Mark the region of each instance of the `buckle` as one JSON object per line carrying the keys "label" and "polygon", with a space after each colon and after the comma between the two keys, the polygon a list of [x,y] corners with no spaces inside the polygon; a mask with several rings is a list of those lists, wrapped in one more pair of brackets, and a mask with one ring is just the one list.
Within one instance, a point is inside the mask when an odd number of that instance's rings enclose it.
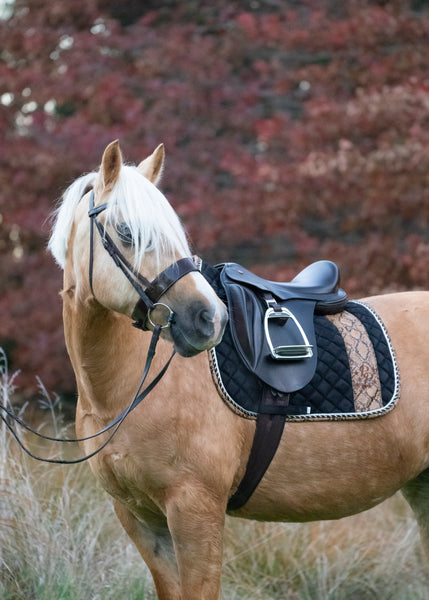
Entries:
{"label": "buckle", "polygon": [[[273,308],[271,305],[266,311],[264,319],[264,329],[265,335],[270,351],[272,358],[279,360],[297,360],[313,357],[313,347],[309,342],[304,330],[295,316],[290,310],[284,307],[280,307]],[[269,329],[269,320],[277,320],[281,321],[280,325],[284,325],[290,318],[294,323],[302,339],[303,344],[281,345],[275,347],[272,341]]]}

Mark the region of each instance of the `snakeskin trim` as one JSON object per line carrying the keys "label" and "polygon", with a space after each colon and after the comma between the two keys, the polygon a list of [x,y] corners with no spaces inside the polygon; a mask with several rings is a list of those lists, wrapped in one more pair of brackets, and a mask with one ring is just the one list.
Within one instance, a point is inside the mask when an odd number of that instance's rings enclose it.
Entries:
{"label": "snakeskin trim", "polygon": [[364,412],[383,408],[380,379],[378,373],[377,362],[373,346],[369,337],[365,329],[357,318],[349,312],[345,311],[344,312],[326,317],[336,326],[343,338],[349,362],[353,393],[355,412]]}

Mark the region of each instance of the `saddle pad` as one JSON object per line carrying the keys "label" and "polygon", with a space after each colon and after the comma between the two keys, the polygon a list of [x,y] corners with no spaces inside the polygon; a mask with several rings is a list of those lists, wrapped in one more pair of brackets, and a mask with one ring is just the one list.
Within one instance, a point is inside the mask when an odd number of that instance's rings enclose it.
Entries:
{"label": "saddle pad", "polygon": [[[387,333],[380,319],[371,308],[359,301],[348,301],[344,312],[328,316],[314,316],[318,357],[316,371],[310,383],[300,390],[290,394],[290,404],[280,411],[287,421],[304,420],[337,420],[369,418],[384,414],[393,408],[399,395],[399,374],[392,347]],[[246,418],[256,418],[261,397],[263,384],[254,374],[247,369],[236,352],[228,325],[221,343],[209,352],[210,365],[212,376],[221,397],[233,411]]]}

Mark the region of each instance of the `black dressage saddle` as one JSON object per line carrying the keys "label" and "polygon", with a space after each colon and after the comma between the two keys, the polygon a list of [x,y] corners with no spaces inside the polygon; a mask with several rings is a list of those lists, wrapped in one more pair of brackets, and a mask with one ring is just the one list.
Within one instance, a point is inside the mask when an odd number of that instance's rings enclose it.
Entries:
{"label": "black dressage saddle", "polygon": [[225,293],[229,312],[231,334],[237,351],[249,370],[256,374],[263,382],[278,392],[289,393],[302,389],[313,377],[317,362],[317,350],[313,320],[314,314],[332,314],[341,311],[347,302],[347,295],[339,286],[339,273],[337,265],[330,261],[319,261],[312,264],[299,273],[291,282],[283,283],[264,280],[238,264],[228,262],[222,266],[220,280]]}
{"label": "black dressage saddle", "polygon": [[305,268],[290,282],[284,283],[264,280],[236,263],[225,263],[214,268],[203,263],[201,271],[227,305],[229,316],[229,327],[235,350],[248,370],[260,380],[260,396],[253,442],[244,476],[235,492],[229,499],[227,509],[232,512],[245,504],[259,483],[275,454],[282,435],[291,393],[301,389],[308,384],[313,377],[317,366],[317,347],[313,320],[315,314],[325,315],[340,312],[347,302],[347,295],[339,286],[339,268],[331,261],[318,261]]}

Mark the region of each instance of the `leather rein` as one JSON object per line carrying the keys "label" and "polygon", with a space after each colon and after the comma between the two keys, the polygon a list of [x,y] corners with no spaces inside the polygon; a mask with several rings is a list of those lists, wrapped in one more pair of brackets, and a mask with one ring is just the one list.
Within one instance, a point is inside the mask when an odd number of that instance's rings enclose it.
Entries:
{"label": "leather rein", "polygon": [[[125,419],[155,387],[159,382],[167,370],[175,353],[174,349],[167,362],[148,386],[143,389],[144,384],[150,369],[155,354],[156,346],[162,330],[170,327],[174,320],[174,311],[167,305],[159,301],[161,297],[180,279],[187,274],[194,271],[200,271],[199,266],[190,258],[181,258],[161,272],[154,280],[150,281],[138,272],[122,254],[105,228],[97,219],[98,215],[107,208],[107,203],[94,207],[94,190],[91,190],[88,215],[91,220],[90,235],[89,281],[92,294],[95,298],[93,287],[94,245],[94,227],[99,233],[103,246],[139,295],[139,299],[136,304],[132,313],[133,326],[142,330],[148,330],[150,325],[154,328],[142,376],[138,387],[133,399],[126,409],[101,430],[94,434],[83,438],[59,438],[44,435],[29,426],[9,408],[0,404],[0,417],[20,446],[31,458],[44,462],[58,464],[76,464],[87,460],[102,451],[112,439]],[[101,446],[91,453],[75,460],[51,459],[41,457],[34,454],[24,445],[13,426],[8,420],[8,417],[23,428],[42,439],[62,443],[72,443],[87,441],[110,431],[110,435]],[[165,314],[165,322],[157,322],[152,316],[152,311],[157,307],[162,307]]]}

